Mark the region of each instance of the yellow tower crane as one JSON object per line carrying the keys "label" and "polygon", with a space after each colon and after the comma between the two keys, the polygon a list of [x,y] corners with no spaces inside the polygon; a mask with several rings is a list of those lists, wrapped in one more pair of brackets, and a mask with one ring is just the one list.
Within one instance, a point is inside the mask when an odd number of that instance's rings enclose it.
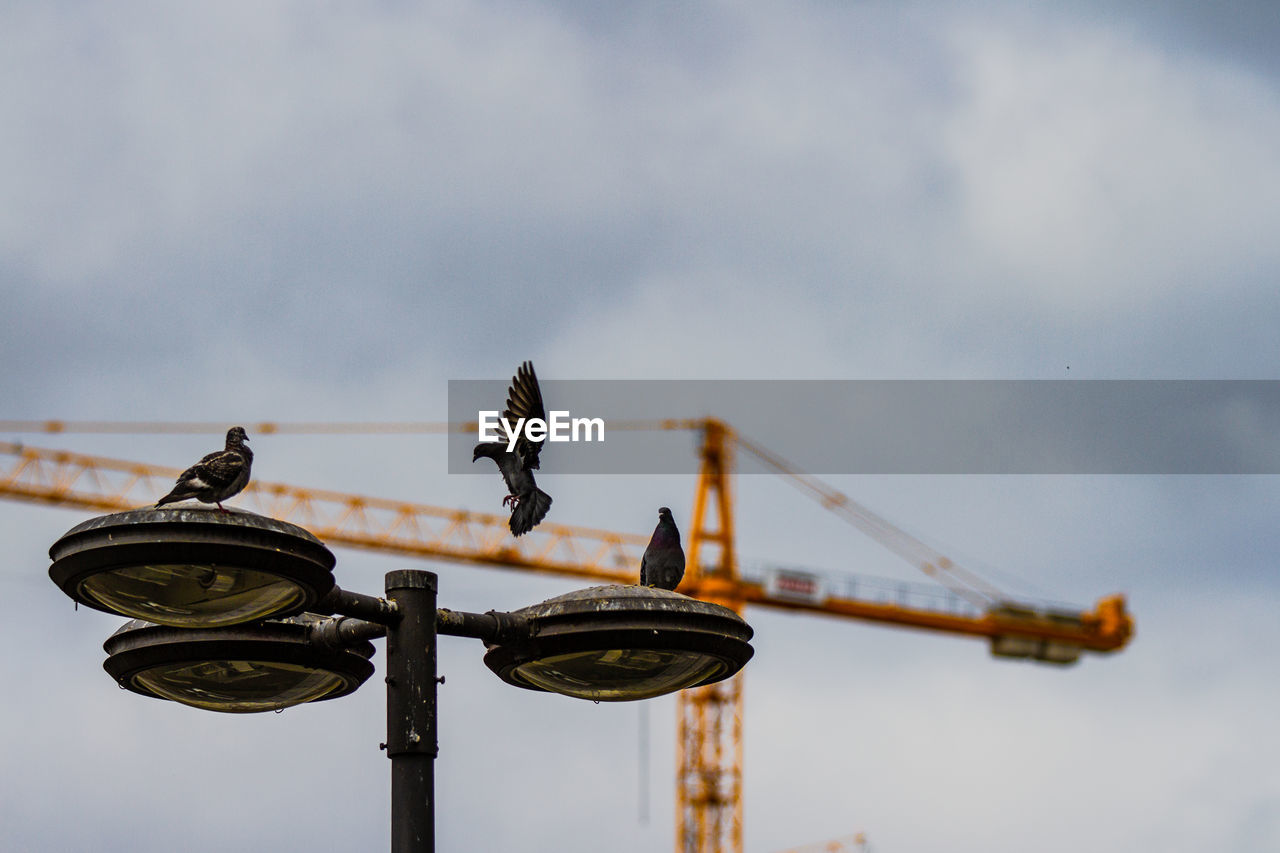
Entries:
{"label": "yellow tower crane", "polygon": [[[1066,611],[1008,599],[1000,591],[818,479],[797,473],[787,463],[713,418],[627,424],[630,428],[695,429],[701,430],[700,466],[689,530],[688,567],[679,591],[741,611],[749,604],[988,639],[993,654],[1056,664],[1073,663],[1082,652],[1109,653],[1124,648],[1134,628],[1122,594],[1100,599],[1091,611]],[[544,522],[520,539],[509,536],[506,516],[254,480],[238,500],[262,514],[299,524],[326,542],[399,554],[564,575],[615,583],[633,583],[648,536]],[[810,573],[776,572],[773,583],[741,576],[735,548],[731,479],[734,448],[745,449],[822,504],[977,606],[974,613],[888,603],[852,594],[828,594]],[[741,674],[725,682],[680,692],[678,699],[677,853],[742,853],[742,678]],[[179,469],[0,442],[0,497],[116,512],[150,504],[168,489]],[[207,432],[220,435],[224,424],[27,421],[0,421],[0,432]],[[374,424],[262,424],[247,425],[251,434],[372,432],[395,433],[443,433],[466,426],[434,423]]]}

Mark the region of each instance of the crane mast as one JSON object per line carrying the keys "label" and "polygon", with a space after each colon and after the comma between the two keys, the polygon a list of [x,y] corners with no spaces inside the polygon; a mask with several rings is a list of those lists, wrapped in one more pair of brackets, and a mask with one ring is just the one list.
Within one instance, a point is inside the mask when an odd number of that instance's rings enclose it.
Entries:
{"label": "crane mast", "polygon": [[[743,841],[742,783],[743,779],[743,671],[732,678],[703,687],[679,692],[677,700],[677,850],[686,853],[741,852]],[[708,421],[703,433],[700,468],[689,532],[689,585],[694,596],[725,606],[740,614],[744,608],[736,558],[729,473],[732,468],[730,432],[722,422]]]}

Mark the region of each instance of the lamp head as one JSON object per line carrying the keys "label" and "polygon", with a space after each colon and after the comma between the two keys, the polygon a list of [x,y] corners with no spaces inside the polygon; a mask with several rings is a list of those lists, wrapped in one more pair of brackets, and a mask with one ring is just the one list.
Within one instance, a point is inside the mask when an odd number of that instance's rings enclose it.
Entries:
{"label": "lamp head", "polygon": [[306,530],[291,524],[240,510],[224,512],[208,508],[146,508],[97,517],[72,528],[50,547],[50,577],[69,597],[89,607],[159,624],[187,627],[216,627],[299,613],[312,606],[334,587],[332,552]]}
{"label": "lamp head", "polygon": [[532,626],[526,635],[490,646],[484,661],[503,680],[522,688],[547,691],[595,701],[628,701],[650,698],[690,687],[713,683],[736,674],[753,655],[750,626],[730,609],[666,590],[636,585],[607,585],[576,591],[512,613]]}

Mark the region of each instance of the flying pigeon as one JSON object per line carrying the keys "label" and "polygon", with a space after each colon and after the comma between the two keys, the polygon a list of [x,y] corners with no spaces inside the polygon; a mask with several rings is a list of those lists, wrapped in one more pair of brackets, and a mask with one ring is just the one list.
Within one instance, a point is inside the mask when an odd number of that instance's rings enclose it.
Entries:
{"label": "flying pigeon", "polygon": [[[509,493],[503,500],[503,505],[511,508],[509,526],[514,536],[520,536],[532,529],[546,516],[552,502],[552,497],[537,487],[531,470],[539,468],[539,456],[544,440],[530,441],[522,430],[512,450],[508,450],[505,442],[482,442],[473,449],[473,463],[482,456],[495,460]],[[526,361],[520,366],[509,387],[507,406],[502,416],[514,428],[519,419],[539,418],[545,422],[546,416],[538,381],[531,362]]]}
{"label": "flying pigeon", "polygon": [[658,509],[659,521],[642,558],[640,570],[640,585],[670,590],[675,590],[683,577],[685,569],[685,556],[680,543],[680,534],[674,522],[669,508],[663,507]]}
{"label": "flying pigeon", "polygon": [[243,427],[235,426],[228,431],[224,450],[210,453],[180,475],[173,490],[156,503],[157,508],[165,504],[193,498],[205,503],[215,503],[222,512],[226,512],[221,503],[243,490],[249,482],[253,453],[244,443],[249,440]]}

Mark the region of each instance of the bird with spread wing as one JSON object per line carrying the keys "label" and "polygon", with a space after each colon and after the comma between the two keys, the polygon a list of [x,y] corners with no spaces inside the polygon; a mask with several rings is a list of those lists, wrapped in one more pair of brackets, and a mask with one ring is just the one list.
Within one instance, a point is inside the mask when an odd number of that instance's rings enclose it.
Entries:
{"label": "bird with spread wing", "polygon": [[[511,509],[509,526],[513,535],[517,537],[528,532],[546,516],[552,502],[548,494],[537,487],[532,471],[540,467],[540,454],[545,438],[536,441],[528,438],[524,430],[520,431],[513,448],[502,442],[483,442],[476,445],[473,451],[473,462],[482,457],[488,457],[496,463],[509,492],[502,502]],[[546,414],[538,381],[531,362],[525,361],[518,369],[509,387],[507,403],[501,417],[513,428],[522,418],[526,423],[533,418],[546,422]]]}

